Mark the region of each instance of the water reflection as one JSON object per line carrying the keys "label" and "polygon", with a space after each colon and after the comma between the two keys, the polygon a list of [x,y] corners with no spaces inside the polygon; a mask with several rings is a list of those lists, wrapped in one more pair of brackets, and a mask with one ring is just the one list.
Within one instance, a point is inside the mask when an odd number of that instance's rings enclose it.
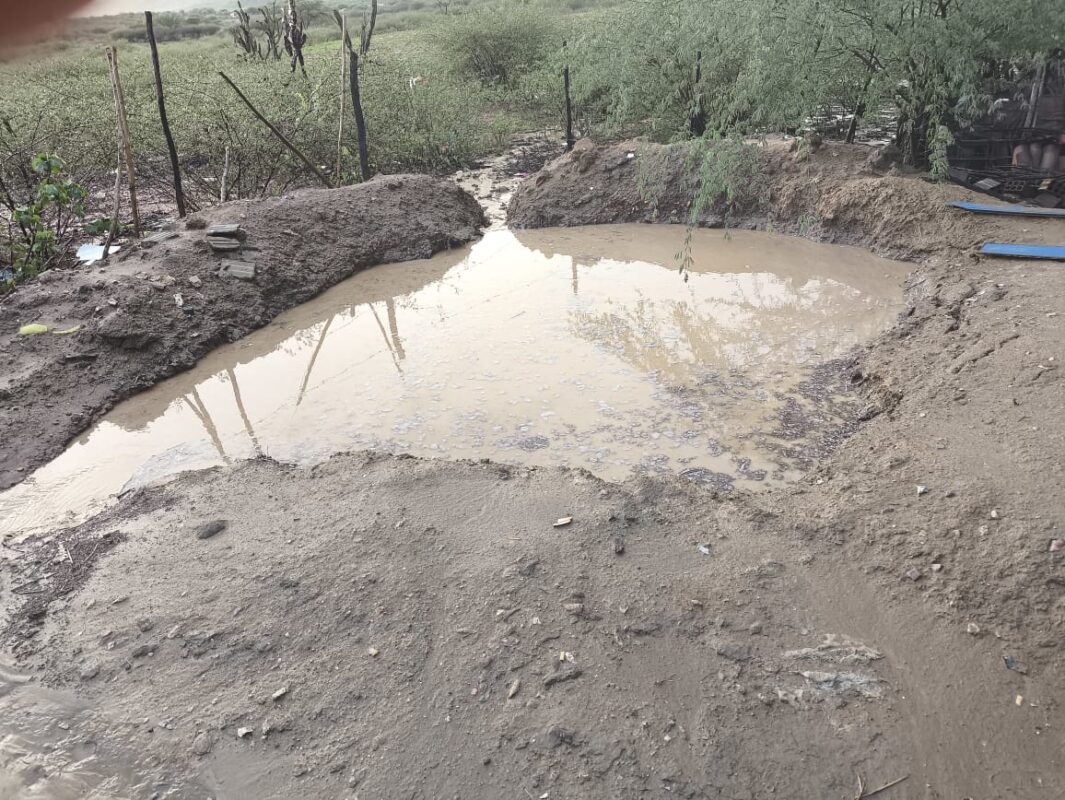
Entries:
{"label": "water reflection", "polygon": [[194,368],[123,404],[26,483],[0,496],[0,530],[20,530],[54,521],[53,511],[81,513],[128,485],[138,485],[173,473],[263,455],[294,462],[312,463],[339,451],[366,448],[454,458],[489,458],[532,464],[584,466],[609,479],[621,479],[636,471],[711,474],[717,482],[755,486],[785,479],[795,465],[766,442],[772,418],[785,401],[811,403],[795,390],[813,365],[835,357],[884,328],[899,309],[904,266],[857,251],[761,234],[703,231],[694,236],[692,279],[684,283],[672,263],[685,235],[680,228],[606,225],[598,228],[492,233],[472,248],[425,261],[370,269],[243,340],[215,351]]}

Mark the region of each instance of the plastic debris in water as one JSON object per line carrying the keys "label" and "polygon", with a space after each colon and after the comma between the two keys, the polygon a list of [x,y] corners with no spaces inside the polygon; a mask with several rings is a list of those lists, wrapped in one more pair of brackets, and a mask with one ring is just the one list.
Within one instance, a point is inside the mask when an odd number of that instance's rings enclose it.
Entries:
{"label": "plastic debris in water", "polygon": [[562,517],[557,520],[553,525],[553,527],[558,528],[567,526],[571,524],[574,518],[571,517]]}
{"label": "plastic debris in water", "polygon": [[49,332],[49,327],[45,325],[37,323],[22,326],[19,330],[19,335],[24,336],[30,336],[44,334]]}
{"label": "plastic debris in water", "polygon": [[[81,245],[77,251],[76,255],[79,261],[88,264],[93,264],[103,259],[103,253],[104,249],[103,245]],[[112,244],[109,250],[109,255],[118,252],[119,246]]]}
{"label": "plastic debris in water", "polygon": [[698,544],[698,548],[701,553],[708,556],[712,554],[712,546],[706,543]]}

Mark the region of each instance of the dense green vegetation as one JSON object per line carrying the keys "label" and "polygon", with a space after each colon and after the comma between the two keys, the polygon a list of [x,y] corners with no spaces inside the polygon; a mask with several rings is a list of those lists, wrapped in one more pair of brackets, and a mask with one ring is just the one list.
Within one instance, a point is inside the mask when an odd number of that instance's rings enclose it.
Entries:
{"label": "dense green vegetation", "polygon": [[[890,108],[898,122],[898,143],[911,163],[939,167],[952,131],[983,112],[1008,83],[1021,81],[1062,46],[1065,3],[1055,0],[566,0],[382,0],[374,46],[359,68],[374,171],[448,171],[503,147],[511,132],[562,126],[561,68],[570,65],[579,131],[601,137],[640,135],[663,141],[699,137],[705,142],[804,127],[826,108],[848,114]],[[231,9],[156,15],[170,118],[192,199],[202,205],[215,201],[229,152],[229,197],[257,197],[310,181],[303,166],[248,112],[217,74],[223,70],[299,148],[331,175],[335,170],[342,83],[340,33],[324,0],[303,0],[298,4],[307,22],[306,77],[289,69],[287,61],[249,56],[234,44]],[[168,174],[141,17],[126,16],[76,22],[63,40],[38,47],[31,59],[0,65],[0,176],[21,205],[31,202],[35,187],[22,180],[22,168],[38,153],[55,153],[78,182],[96,191],[112,182],[116,156],[112,94],[102,47],[117,41],[141,183],[164,198]],[[733,148],[704,147],[704,193],[728,188],[728,163],[743,161]],[[350,118],[341,159],[343,183],[358,179]],[[362,2],[347,12],[357,35]],[[261,16],[255,5],[246,3],[252,21]]]}
{"label": "dense green vegetation", "polygon": [[711,136],[799,128],[820,109],[835,106],[849,111],[893,105],[899,120],[899,144],[913,163],[926,163],[946,131],[985,111],[1006,78],[1015,80],[1062,46],[1065,6],[1057,0],[794,0],[785,4],[776,0],[702,0],[646,0],[619,8],[610,25],[588,31],[579,43],[582,102],[585,110],[613,123],[665,138],[684,135],[694,114],[701,115]]}

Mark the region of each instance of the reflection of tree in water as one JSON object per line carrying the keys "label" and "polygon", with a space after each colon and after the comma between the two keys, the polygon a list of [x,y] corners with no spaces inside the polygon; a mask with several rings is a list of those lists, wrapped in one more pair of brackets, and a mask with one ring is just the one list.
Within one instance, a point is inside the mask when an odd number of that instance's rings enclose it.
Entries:
{"label": "reflection of tree in water", "polygon": [[825,348],[827,357],[838,351],[843,339],[851,338],[843,328],[853,320],[841,307],[845,301],[853,303],[855,291],[839,284],[808,280],[798,287],[791,286],[791,281],[767,274],[733,275],[729,297],[697,299],[697,286],[693,286],[688,300],[656,300],[642,296],[633,304],[611,303],[609,311],[572,310],[569,327],[578,336],[611,351],[642,373],[657,372],[665,383],[690,385],[694,371],[758,367],[759,374],[805,361],[808,351]]}

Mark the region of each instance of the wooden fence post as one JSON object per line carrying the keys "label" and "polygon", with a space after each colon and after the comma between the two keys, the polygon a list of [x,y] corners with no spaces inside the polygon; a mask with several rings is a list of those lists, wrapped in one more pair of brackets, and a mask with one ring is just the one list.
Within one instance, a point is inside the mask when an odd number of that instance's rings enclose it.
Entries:
{"label": "wooden fence post", "polygon": [[141,228],[138,208],[137,197],[135,168],[122,87],[119,74],[117,52],[116,47],[108,47],[107,54],[115,101],[119,139],[124,157],[130,196],[135,235],[139,237],[141,233]]}
{"label": "wooden fence post", "polygon": [[350,41],[347,31],[347,15],[340,15],[341,38],[340,59],[340,104],[338,130],[336,171],[335,179],[339,186],[342,182],[342,161],[346,96],[347,61],[345,47],[350,46]]}
{"label": "wooden fence post", "polygon": [[358,63],[359,54],[352,46],[349,50],[350,70],[350,83],[354,114],[357,130],[360,169],[362,181],[370,179],[368,148],[366,125],[360,95]]}
{"label": "wooden fence post", "polygon": [[152,12],[145,10],[146,29],[152,60],[158,109],[162,127],[168,150],[172,169],[176,203],[179,218],[184,218],[186,214],[185,200],[183,190],[178,155],[168,121],[165,105],[158,49],[154,32]]}
{"label": "wooden fence post", "polygon": [[565,102],[566,126],[565,137],[566,135],[566,150],[569,151],[573,149],[575,142],[573,127],[573,122],[572,107],[570,91],[570,73],[568,65],[563,70]]}
{"label": "wooden fence post", "polygon": [[228,180],[230,153],[230,146],[226,144],[224,154],[224,162],[220,185],[220,190],[219,197],[221,203],[225,203],[228,198]]}
{"label": "wooden fence post", "polygon": [[118,227],[121,202],[121,188],[122,168],[124,156],[123,149],[120,142],[118,146],[118,154],[116,168],[116,175],[111,222],[103,247],[102,260],[106,261],[109,253],[110,247],[116,235]]}

